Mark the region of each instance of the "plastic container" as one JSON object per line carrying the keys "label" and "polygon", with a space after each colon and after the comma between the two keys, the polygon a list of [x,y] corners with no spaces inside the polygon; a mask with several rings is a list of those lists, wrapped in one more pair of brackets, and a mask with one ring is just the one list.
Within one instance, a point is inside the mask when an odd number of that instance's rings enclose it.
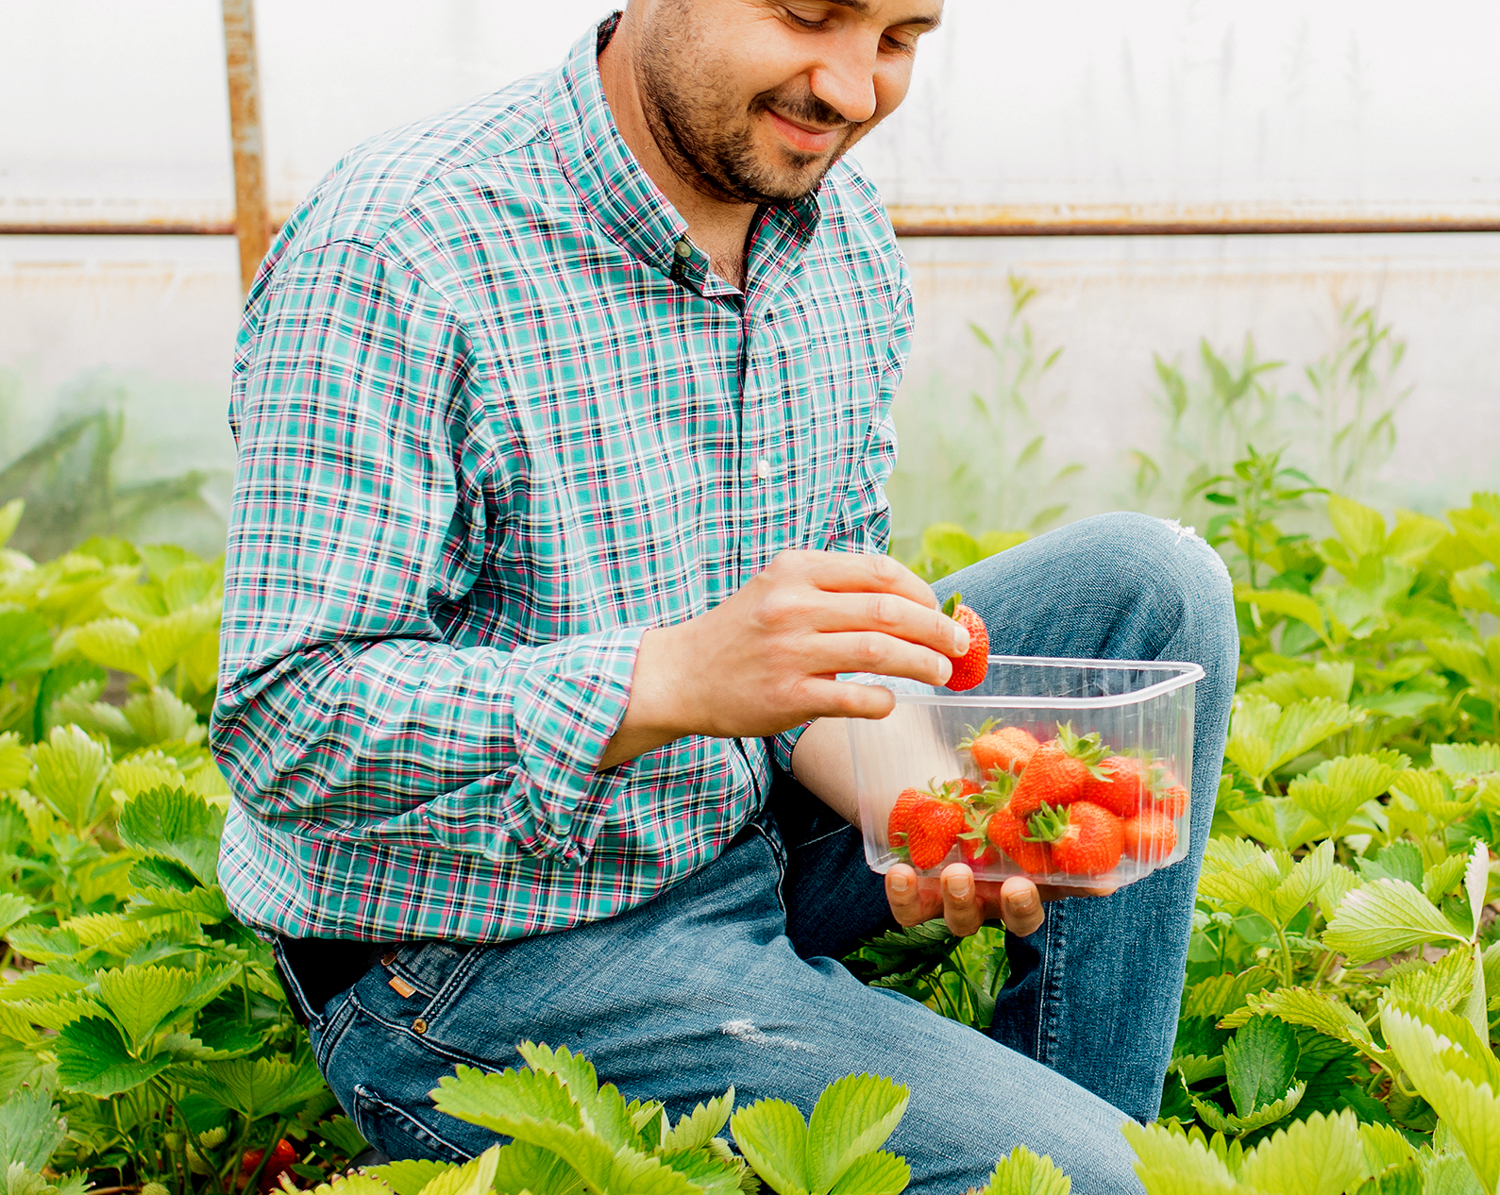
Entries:
{"label": "plastic container", "polygon": [[[952,861],[969,861],[981,880],[1026,874],[1043,883],[1080,887],[1121,887],[1185,856],[1188,841],[1195,684],[1205,674],[1197,664],[991,656],[986,679],[963,694],[895,678],[853,678],[892,689],[897,703],[884,720],[847,719],[867,861],[879,873],[907,860],[924,875],[936,875]],[[936,863],[927,858],[947,840],[942,825],[953,826],[953,813],[925,814],[920,844],[906,842],[901,821],[918,798],[909,794],[893,830],[891,822],[898,798],[907,789],[924,790],[963,814],[963,837]],[[1072,738],[1087,774],[1079,788],[1077,767],[1056,764],[1057,741]],[[1016,728],[1000,739],[974,743],[976,732]],[[1044,745],[1028,760],[1022,730]]]}

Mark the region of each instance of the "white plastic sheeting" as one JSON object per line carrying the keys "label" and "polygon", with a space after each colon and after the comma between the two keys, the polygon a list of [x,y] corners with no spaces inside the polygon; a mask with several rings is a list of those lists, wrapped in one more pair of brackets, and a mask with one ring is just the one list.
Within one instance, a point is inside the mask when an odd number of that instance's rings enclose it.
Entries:
{"label": "white plastic sheeting", "polygon": [[[1229,213],[1500,215],[1500,99],[1486,51],[1500,41],[1500,8],[1486,0],[1462,0],[1418,13],[1391,0],[1268,0],[1250,10],[1225,0],[1027,5],[1005,0],[949,0],[944,27],[924,43],[909,103],[856,152],[892,203],[1060,213],[1174,211],[1212,220]],[[1374,306],[1409,347],[1389,393],[1413,388],[1399,408],[1397,454],[1367,478],[1373,500],[1433,507],[1475,485],[1500,486],[1500,235],[907,240],[918,293],[919,337],[898,410],[908,458],[894,491],[903,532],[954,508],[952,489],[927,484],[958,463],[936,433],[968,410],[968,391],[992,385],[992,364],[967,326],[1001,327],[1013,272],[1041,290],[1027,312],[1037,343],[1064,351],[1029,396],[1051,466],[1090,465],[1058,490],[1076,513],[1129,500],[1129,450],[1162,451],[1153,352],[1193,370],[1199,337],[1236,354],[1250,332],[1263,356],[1289,363],[1268,378],[1285,391],[1305,389],[1300,370],[1333,347],[1343,305]],[[233,207],[218,5],[200,0],[0,0],[0,223],[227,221]],[[141,478],[203,465],[224,482],[233,463],[222,406],[238,303],[234,246],[227,238],[0,237],[0,468],[24,450],[67,405],[109,400],[128,412],[121,473]],[[257,0],[258,31],[273,207],[285,213],[344,150],[364,137],[553,64],[606,4],[577,0],[527,6],[507,0]]]}

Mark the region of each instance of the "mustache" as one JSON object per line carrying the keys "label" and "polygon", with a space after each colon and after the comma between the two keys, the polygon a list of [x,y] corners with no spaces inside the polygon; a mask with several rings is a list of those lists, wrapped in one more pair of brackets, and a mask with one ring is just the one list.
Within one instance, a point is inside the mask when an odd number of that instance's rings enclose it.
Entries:
{"label": "mustache", "polygon": [[853,128],[858,126],[836,109],[810,92],[805,92],[799,95],[784,95],[774,91],[760,94],[750,104],[750,111],[774,110],[779,114],[796,121],[828,129],[839,127]]}

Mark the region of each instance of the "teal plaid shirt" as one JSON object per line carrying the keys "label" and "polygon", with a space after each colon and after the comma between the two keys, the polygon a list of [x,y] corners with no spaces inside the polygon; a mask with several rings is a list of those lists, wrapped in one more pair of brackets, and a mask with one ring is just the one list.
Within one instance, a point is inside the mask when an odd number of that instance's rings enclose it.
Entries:
{"label": "teal plaid shirt", "polygon": [[602,773],[595,767],[625,712],[642,632],[702,614],[737,590],[784,548],[884,551],[890,523],[883,488],[896,452],[889,410],[911,334],[907,271],[877,193],[846,163],[833,168],[815,196],[760,212],[751,234],[744,294],[724,283],[620,138],[601,89],[596,51],[614,28],[609,20],[579,42],[562,68],[365,144],[334,168],[284,228],[255,279],[238,340],[229,417],[240,450],[230,524],[219,687],[211,741],[233,789],[219,871],[233,910],[250,925],[294,936],[494,941],[563,928],[637,906],[710,861],[764,801],[774,760],[786,767],[797,731],[766,740],[687,737]]}

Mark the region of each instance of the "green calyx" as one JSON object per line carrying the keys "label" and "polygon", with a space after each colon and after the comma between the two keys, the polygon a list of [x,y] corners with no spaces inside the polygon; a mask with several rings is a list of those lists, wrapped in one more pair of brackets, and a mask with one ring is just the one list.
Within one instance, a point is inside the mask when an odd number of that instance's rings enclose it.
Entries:
{"label": "green calyx", "polygon": [[1031,816],[1027,824],[1028,833],[1021,836],[1026,842],[1051,843],[1060,839],[1070,823],[1067,806],[1053,806],[1043,803],[1039,811]]}
{"label": "green calyx", "polygon": [[1076,735],[1071,729],[1071,723],[1058,724],[1058,740],[1067,754],[1084,764],[1095,779],[1108,780],[1110,775],[1098,767],[1099,763],[1109,755],[1109,749],[1102,743],[1100,733],[1095,731],[1082,736]]}
{"label": "green calyx", "polygon": [[991,717],[986,719],[977,729],[972,726],[965,725],[966,736],[955,745],[958,750],[970,750],[976,741],[981,737],[987,734],[999,724],[996,718]]}
{"label": "green calyx", "polygon": [[1017,782],[1016,776],[1001,769],[993,769],[988,780],[978,796],[981,801],[994,806],[999,806],[1009,800]]}
{"label": "green calyx", "polygon": [[957,610],[962,603],[962,597],[961,593],[955,592],[943,604],[942,609],[942,613],[951,618],[954,616]]}

